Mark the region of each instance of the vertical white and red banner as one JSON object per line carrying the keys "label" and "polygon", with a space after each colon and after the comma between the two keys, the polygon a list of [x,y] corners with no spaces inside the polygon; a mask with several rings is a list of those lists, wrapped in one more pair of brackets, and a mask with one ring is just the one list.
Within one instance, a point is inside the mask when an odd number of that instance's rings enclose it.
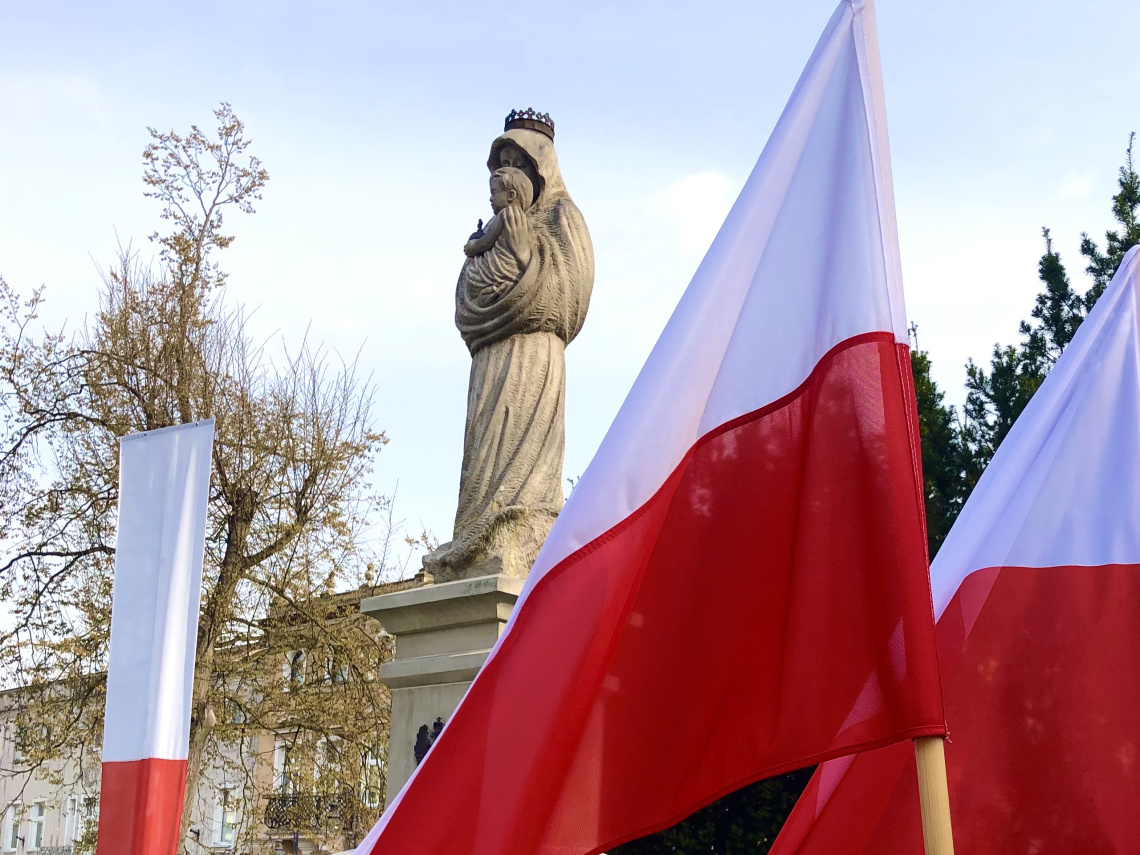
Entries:
{"label": "vertical white and red banner", "polygon": [[98,855],[174,855],[177,849],[185,785],[193,677],[213,436],[213,419],[124,437],[120,445],[119,524],[116,548],[97,851]]}
{"label": "vertical white and red banner", "polygon": [[390,855],[589,855],[672,824],[722,794],[769,775],[894,741],[944,733],[924,533],[922,485],[878,51],[871,2],[842,0],[828,24],[760,159],[540,554],[504,634],[430,753],[357,852]]}
{"label": "vertical white and red banner", "polygon": [[[1140,851],[1135,824],[1140,796],[1140,472],[1140,248],[1130,250],[1116,276],[995,454],[931,567],[949,732],[946,754],[955,839],[961,851],[983,855],[1014,853],[1119,853]],[[771,851],[776,855],[919,853],[922,844],[913,756],[908,747],[896,746],[822,764]]]}

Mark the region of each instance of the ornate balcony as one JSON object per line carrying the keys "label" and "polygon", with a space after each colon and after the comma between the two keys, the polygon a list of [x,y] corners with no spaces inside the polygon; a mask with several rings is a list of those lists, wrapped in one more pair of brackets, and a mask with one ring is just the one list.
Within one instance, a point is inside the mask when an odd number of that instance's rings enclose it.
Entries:
{"label": "ornate balcony", "polygon": [[354,792],[347,790],[339,793],[329,794],[281,794],[268,797],[265,815],[265,826],[272,831],[297,831],[323,829],[333,826],[343,829],[351,828],[360,822],[362,806],[360,797]]}

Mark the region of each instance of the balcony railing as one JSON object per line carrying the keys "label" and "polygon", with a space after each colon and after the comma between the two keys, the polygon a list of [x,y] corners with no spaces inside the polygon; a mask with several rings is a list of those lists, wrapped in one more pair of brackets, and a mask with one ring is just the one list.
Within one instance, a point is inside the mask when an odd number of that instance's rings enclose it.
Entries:
{"label": "balcony railing", "polygon": [[351,828],[359,823],[363,806],[359,796],[350,790],[329,795],[307,794],[281,794],[268,797],[265,815],[265,824],[268,830],[283,831],[322,829],[332,825],[342,828]]}
{"label": "balcony railing", "polygon": [[57,846],[41,847],[36,851],[38,855],[73,855],[74,850],[72,845],[67,845],[63,846]]}

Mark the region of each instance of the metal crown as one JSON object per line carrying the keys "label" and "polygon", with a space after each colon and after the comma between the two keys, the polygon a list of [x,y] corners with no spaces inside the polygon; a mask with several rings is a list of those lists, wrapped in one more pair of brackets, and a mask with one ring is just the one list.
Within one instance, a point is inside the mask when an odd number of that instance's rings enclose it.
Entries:
{"label": "metal crown", "polygon": [[554,135],[554,122],[548,113],[538,113],[530,107],[525,110],[513,110],[507,115],[504,125],[504,131],[520,128],[534,131],[544,134],[553,141]]}

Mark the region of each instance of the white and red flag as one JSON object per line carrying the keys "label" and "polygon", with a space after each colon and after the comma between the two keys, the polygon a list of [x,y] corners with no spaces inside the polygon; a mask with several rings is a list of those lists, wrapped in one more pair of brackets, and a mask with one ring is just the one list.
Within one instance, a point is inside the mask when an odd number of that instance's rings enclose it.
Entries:
{"label": "white and red flag", "polygon": [[120,443],[119,508],[103,748],[97,855],[173,855],[177,853],[186,774],[192,689],[214,424],[213,419],[124,437]]}
{"label": "white and red flag", "polygon": [[944,731],[927,569],[920,467],[878,54],[871,2],[842,0],[822,35],[762,155],[595,456],[549,535],[504,634],[424,762],[357,851],[382,855],[587,855],[667,826],[723,794],[766,776],[869,747]]}
{"label": "white and red flag", "polygon": [[[946,750],[955,839],[961,851],[980,855],[1138,852],[1136,819],[1140,793],[1140,464],[1140,248],[1129,251],[1115,278],[995,454],[934,561],[931,572],[950,738]],[[922,841],[912,751],[896,746],[822,764],[771,851],[775,855],[919,853]]]}

